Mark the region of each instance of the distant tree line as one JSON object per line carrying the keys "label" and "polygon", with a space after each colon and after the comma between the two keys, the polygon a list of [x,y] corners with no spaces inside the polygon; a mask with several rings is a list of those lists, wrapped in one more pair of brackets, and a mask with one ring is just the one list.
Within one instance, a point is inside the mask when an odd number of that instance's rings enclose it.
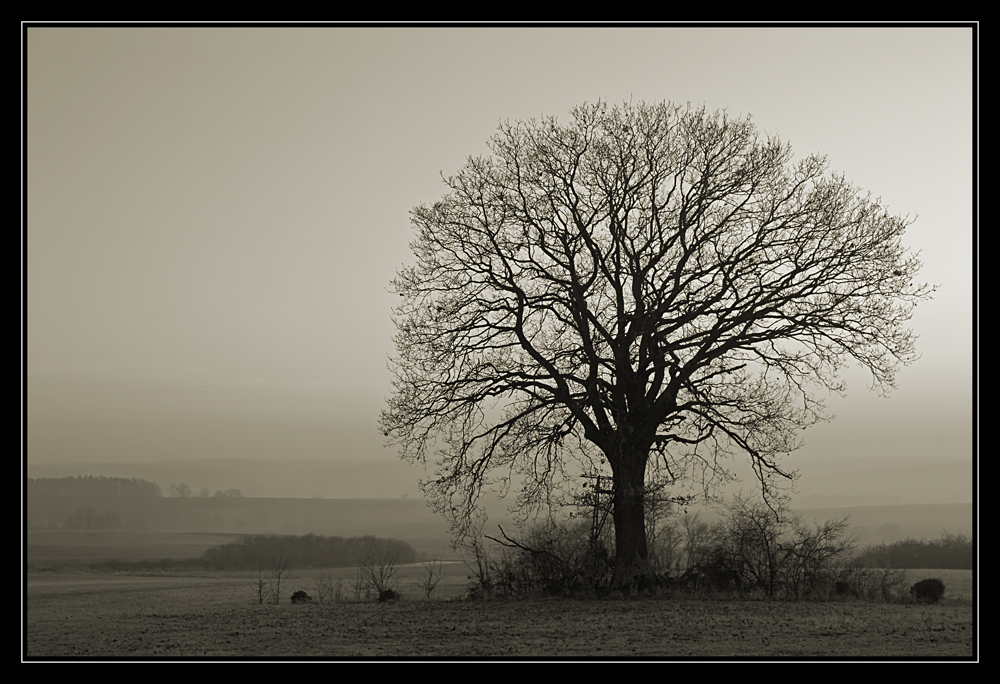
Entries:
{"label": "distant tree line", "polygon": [[113,499],[124,498],[156,498],[162,495],[160,487],[154,482],[136,478],[124,478],[97,476],[79,476],[59,478],[28,478],[28,496],[75,497],[92,497],[96,496]]}
{"label": "distant tree line", "polygon": [[952,534],[945,532],[941,538],[932,541],[909,539],[887,545],[883,544],[868,546],[859,553],[858,559],[874,567],[890,567],[904,569],[973,569],[973,547],[971,539],[962,534]]}
{"label": "distant tree line", "polygon": [[[57,478],[28,478],[27,483],[27,510],[29,526],[78,530],[85,529],[143,529],[156,528],[164,524],[177,526],[176,512],[165,513],[161,506],[168,500],[158,484],[144,479],[96,476],[76,476]],[[216,490],[214,496],[206,486],[200,493],[200,498],[243,499],[241,490],[234,488]],[[172,483],[166,492],[170,497],[189,498],[193,496],[191,487],[184,483]],[[185,517],[181,523],[203,528],[206,520],[189,520]]]}
{"label": "distant tree line", "polygon": [[156,483],[142,479],[95,476],[79,476],[59,478],[28,478],[27,483],[27,510],[29,525],[38,526],[61,527],[68,529],[112,529],[141,520],[150,520],[162,498],[160,487]]}
{"label": "distant tree line", "polygon": [[[216,490],[213,495],[208,487],[203,487],[199,493],[199,498],[207,498],[211,497],[218,498],[244,498],[241,490],[234,488],[230,488],[226,490]],[[172,483],[169,488],[170,496],[184,498],[191,497],[193,494],[192,489],[185,483]]]}
{"label": "distant tree line", "polygon": [[248,535],[236,541],[207,549],[201,558],[205,566],[212,569],[227,569],[231,570],[256,569],[279,558],[295,568],[355,567],[374,552],[394,556],[397,564],[413,563],[417,560],[416,551],[406,542],[393,539],[370,536],[346,538],[321,536],[308,534],[299,536],[291,535]]}

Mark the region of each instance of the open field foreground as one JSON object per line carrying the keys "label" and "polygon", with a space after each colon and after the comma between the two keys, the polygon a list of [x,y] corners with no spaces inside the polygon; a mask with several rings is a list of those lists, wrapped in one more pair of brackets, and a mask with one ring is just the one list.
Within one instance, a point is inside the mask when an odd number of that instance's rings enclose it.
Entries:
{"label": "open field foreground", "polygon": [[245,573],[213,572],[149,576],[28,573],[25,654],[28,659],[68,658],[359,658],[603,658],[765,658],[896,658],[973,659],[975,636],[972,602],[946,596],[942,604],[877,604],[857,602],[797,603],[679,599],[607,600],[551,599],[473,602],[456,600],[465,584],[464,567],[457,564],[429,601],[417,587],[419,567],[409,568],[399,585],[403,600],[382,604],[349,598],[339,602],[292,605],[287,597],[299,588],[313,594],[318,571],[296,572],[277,606],[255,602]]}

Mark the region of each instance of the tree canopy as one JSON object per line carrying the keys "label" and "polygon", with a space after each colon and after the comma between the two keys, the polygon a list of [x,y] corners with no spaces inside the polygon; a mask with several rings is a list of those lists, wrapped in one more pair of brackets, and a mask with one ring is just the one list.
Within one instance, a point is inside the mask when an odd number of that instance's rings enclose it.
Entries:
{"label": "tree canopy", "polygon": [[934,290],[915,281],[921,262],[900,242],[910,218],[890,215],[878,201],[828,170],[826,158],[814,154],[795,162],[789,145],[762,133],[746,118],[670,103],[609,105],[601,102],[576,107],[565,125],[555,118],[502,123],[488,144],[491,155],[471,158],[457,174],[443,179],[449,190],[440,201],[412,209],[416,264],[399,269],[393,285],[400,298],[394,311],[396,356],[391,361],[394,391],[380,417],[380,429],[404,459],[438,464],[423,488],[461,534],[471,530],[482,488],[520,480],[519,506],[544,505],[563,479],[604,459],[613,477],[617,561],[625,575],[640,573],[647,558],[642,506],[652,486],[698,481],[708,487],[729,477],[724,457],[741,454],[750,460],[765,495],[791,473],[780,459],[800,445],[802,429],[826,418],[820,392],[844,392],[838,372],[853,362],[870,371],[875,389],[890,391],[897,368],[915,359],[914,335],[906,326],[915,305]]}

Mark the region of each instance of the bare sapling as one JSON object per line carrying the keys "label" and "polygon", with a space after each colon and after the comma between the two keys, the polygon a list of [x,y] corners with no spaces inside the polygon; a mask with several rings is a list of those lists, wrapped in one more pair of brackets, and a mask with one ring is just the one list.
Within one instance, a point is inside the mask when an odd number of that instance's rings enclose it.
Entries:
{"label": "bare sapling", "polygon": [[440,582],[443,577],[443,567],[440,558],[433,561],[428,561],[423,564],[425,572],[420,585],[424,591],[427,598],[430,599],[433,592],[436,587]]}
{"label": "bare sapling", "polygon": [[270,583],[269,585],[271,602],[276,605],[280,603],[281,587],[282,583],[286,582],[292,578],[292,574],[288,567],[289,564],[287,559],[277,554],[272,560],[271,565]]}
{"label": "bare sapling", "polygon": [[259,604],[263,604],[269,593],[269,582],[265,575],[262,567],[258,565],[256,577],[252,575],[249,579],[249,584]]}
{"label": "bare sapling", "polygon": [[359,583],[363,582],[381,601],[397,598],[395,577],[399,569],[396,564],[398,557],[398,551],[384,548],[368,547],[358,569]]}

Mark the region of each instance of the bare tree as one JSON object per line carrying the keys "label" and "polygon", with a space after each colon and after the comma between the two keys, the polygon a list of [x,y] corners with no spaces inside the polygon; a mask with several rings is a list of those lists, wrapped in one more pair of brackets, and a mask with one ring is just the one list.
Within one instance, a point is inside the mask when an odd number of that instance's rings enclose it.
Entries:
{"label": "bare tree", "polygon": [[477,530],[482,519],[477,499],[483,487],[520,485],[516,506],[523,510],[548,505],[563,480],[606,463],[612,474],[617,584],[629,584],[650,571],[643,506],[649,483],[712,487],[731,478],[722,457],[743,454],[750,459],[765,498],[792,473],[779,460],[800,445],[801,430],[827,418],[814,390],[845,391],[838,372],[853,361],[870,371],[875,389],[890,391],[897,368],[916,359],[913,333],[905,327],[914,307],[934,289],[915,282],[921,263],[900,242],[910,219],[895,217],[840,176],[826,174],[826,159],[815,154],[793,164],[790,146],[759,132],[749,120],[668,103],[613,106],[600,103],[576,107],[567,125],[554,118],[502,124],[488,145],[492,156],[471,158],[457,175],[443,179],[449,190],[441,201],[413,208],[415,266],[402,268],[396,276],[394,391],[378,423],[389,444],[409,461],[437,460],[437,472],[422,485],[460,538]]}
{"label": "bare tree", "polygon": [[343,580],[334,580],[332,576],[327,574],[321,574],[317,579],[315,583],[317,598],[319,603],[336,602],[343,600]]}
{"label": "bare tree", "polygon": [[264,574],[263,567],[258,563],[257,574],[255,578],[252,574],[249,578],[249,584],[254,593],[255,598],[259,604],[263,604],[269,593],[269,583]]}
{"label": "bare tree", "polygon": [[430,599],[433,592],[443,577],[443,566],[440,558],[436,560],[423,562],[423,566],[425,573],[420,582],[420,586],[424,591],[427,598]]}
{"label": "bare tree", "polygon": [[271,602],[276,605],[280,604],[281,587],[283,582],[287,582],[293,577],[289,567],[288,559],[279,554],[272,557],[270,564],[269,590]]}
{"label": "bare tree", "polygon": [[240,489],[231,488],[224,491],[222,490],[218,490],[214,493],[213,497],[218,498],[244,498]]}
{"label": "bare tree", "polygon": [[366,547],[364,555],[358,566],[358,584],[355,589],[360,598],[360,591],[359,587],[364,586],[366,596],[371,589],[382,600],[396,594],[396,581],[395,577],[399,571],[397,564],[399,553],[398,549],[392,548],[382,544],[371,544]]}

